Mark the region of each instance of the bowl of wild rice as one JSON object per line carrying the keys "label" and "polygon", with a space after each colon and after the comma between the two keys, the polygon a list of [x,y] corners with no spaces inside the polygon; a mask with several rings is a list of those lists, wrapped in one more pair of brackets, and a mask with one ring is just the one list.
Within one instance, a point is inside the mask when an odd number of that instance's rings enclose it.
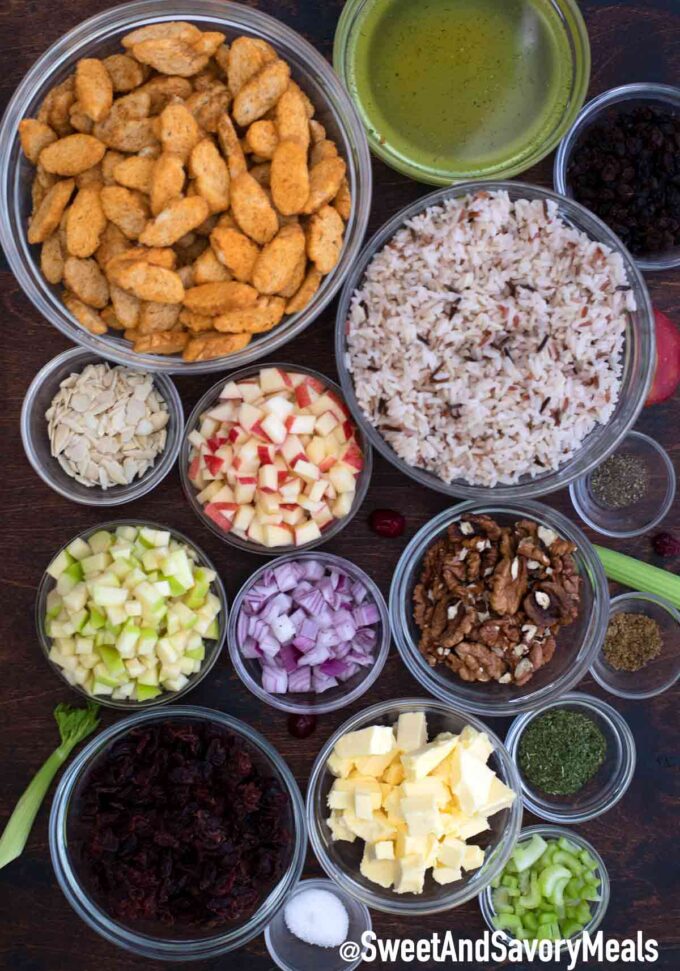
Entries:
{"label": "bowl of wild rice", "polygon": [[343,288],[337,313],[336,358],[346,401],[371,442],[387,459],[422,485],[462,498],[533,498],[558,489],[584,474],[611,453],[634,422],[647,397],[656,358],[650,298],[640,272],[618,238],[598,218],[577,203],[551,191],[518,182],[468,182],[434,192],[398,213],[368,243]]}

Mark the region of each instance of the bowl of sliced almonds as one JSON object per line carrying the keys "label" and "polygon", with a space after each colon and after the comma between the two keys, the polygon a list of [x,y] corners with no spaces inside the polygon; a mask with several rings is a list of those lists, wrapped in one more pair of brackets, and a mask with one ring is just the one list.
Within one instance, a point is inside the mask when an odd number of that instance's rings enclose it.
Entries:
{"label": "bowl of sliced almonds", "polygon": [[371,192],[371,169],[366,137],[354,107],[328,63],[304,39],[274,19],[240,4],[203,0],[188,6],[163,0],[145,0],[116,7],[86,21],[56,42],[35,64],[14,93],[1,125],[0,239],[18,281],[41,314],[72,340],[117,362],[154,370],[204,372],[243,365],[275,350],[307,327],[331,300],[358,253],[367,223]]}

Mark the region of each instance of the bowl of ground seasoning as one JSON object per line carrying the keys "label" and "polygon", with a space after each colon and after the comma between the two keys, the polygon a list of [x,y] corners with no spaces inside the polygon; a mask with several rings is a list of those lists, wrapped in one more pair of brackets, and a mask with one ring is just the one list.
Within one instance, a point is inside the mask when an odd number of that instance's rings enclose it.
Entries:
{"label": "bowl of ground seasoning", "polygon": [[676,683],[680,675],[680,613],[669,602],[653,594],[631,592],[619,596],[611,600],[609,623],[603,646],[590,670],[596,681],[609,692],[620,697],[632,699],[645,699],[660,694]]}
{"label": "bowl of ground seasoning", "polygon": [[540,818],[557,823],[581,823],[596,817],[611,809],[624,795],[633,776],[636,760],[635,742],[627,723],[614,708],[592,696],[574,692],[516,718],[507,734],[506,745],[519,770],[524,806]]}
{"label": "bowl of ground seasoning", "polygon": [[106,939],[124,949],[155,960],[180,961],[214,957],[245,945],[273,919],[300,877],[306,850],[303,800],[290,769],[269,742],[249,726],[221,712],[198,707],[176,706],[171,710],[149,710],[116,722],[85,747],[64,775],[54,798],[50,820],[50,849],[57,880],[69,903],[87,924]]}
{"label": "bowl of ground seasoning", "polygon": [[586,105],[561,143],[555,160],[554,183],[556,191],[575,199],[602,219],[619,237],[642,270],[664,270],[680,266],[680,88],[662,84],[636,83],[615,88],[598,96]]}
{"label": "bowl of ground seasoning", "polygon": [[676,477],[673,465],[666,451],[653,439],[637,431],[631,431],[625,437],[616,451],[584,476],[572,483],[569,488],[572,503],[580,518],[599,533],[607,536],[624,538],[642,535],[657,526],[668,513],[674,501],[676,490]]}

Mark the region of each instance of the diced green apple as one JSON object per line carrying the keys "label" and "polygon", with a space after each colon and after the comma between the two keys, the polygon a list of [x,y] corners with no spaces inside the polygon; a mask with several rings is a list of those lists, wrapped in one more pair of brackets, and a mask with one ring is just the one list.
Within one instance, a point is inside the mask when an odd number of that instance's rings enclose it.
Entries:
{"label": "diced green apple", "polygon": [[111,558],[104,550],[103,552],[95,553],[87,557],[80,562],[85,576],[91,576],[107,569],[112,563]]}
{"label": "diced green apple", "polygon": [[111,677],[115,678],[117,683],[126,675],[126,669],[123,660],[119,652],[113,646],[103,645],[98,648],[100,657]]}
{"label": "diced green apple", "polygon": [[92,590],[92,597],[97,607],[119,607],[123,605],[128,597],[128,591],[123,587],[106,587],[96,583]]}
{"label": "diced green apple", "polygon": [[100,530],[89,537],[89,544],[94,554],[105,553],[113,544],[113,538],[112,534],[104,530]]}
{"label": "diced green apple", "polygon": [[143,683],[141,680],[138,680],[135,690],[135,696],[138,701],[145,701],[153,699],[162,693],[160,687]]}
{"label": "diced green apple", "polygon": [[49,565],[46,572],[54,579],[58,580],[67,568],[74,563],[74,557],[66,550],[62,550]]}

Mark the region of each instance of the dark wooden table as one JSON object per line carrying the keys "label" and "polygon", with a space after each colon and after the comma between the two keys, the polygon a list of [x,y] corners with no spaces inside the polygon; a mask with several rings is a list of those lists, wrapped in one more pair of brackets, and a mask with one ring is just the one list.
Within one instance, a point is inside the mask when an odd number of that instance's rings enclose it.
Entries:
{"label": "dark wooden table", "polygon": [[[38,479],[24,457],[18,432],[21,401],[36,370],[68,345],[65,339],[38,316],[3,262],[0,271],[2,303],[3,471],[5,525],[0,570],[2,589],[0,668],[0,826],[4,823],[25,785],[57,742],[52,710],[60,700],[75,700],[45,665],[35,634],[33,612],[36,588],[51,554],[78,532],[103,520],[97,511],[62,500]],[[638,930],[660,942],[659,968],[680,968],[676,835],[680,753],[677,743],[677,692],[671,691],[651,701],[635,704],[607,697],[629,721],[637,742],[638,766],[629,792],[611,812],[578,829],[603,853],[612,881],[612,898],[603,929],[614,938],[632,935]],[[59,891],[50,864],[47,840],[48,799],[42,809],[23,857],[0,872],[0,967],[9,971],[130,971],[162,967],[115,949],[78,921]],[[677,0],[586,0],[581,4],[590,33],[593,61],[590,96],[621,83],[644,80],[676,82],[680,79],[680,9]],[[445,497],[419,488],[378,457],[364,510],[327,548],[356,560],[388,592],[393,569],[408,537],[448,504]],[[322,717],[311,739],[298,742],[287,733],[285,715],[259,703],[243,686],[224,657],[204,683],[191,694],[189,702],[225,710],[263,731],[289,761],[304,792],[311,763],[326,736],[351,714],[370,702],[423,693],[393,650],[378,684],[351,709]],[[108,0],[7,0],[0,11],[3,69],[0,91],[5,102],[37,56],[66,30],[110,5]],[[154,493],[124,510],[125,514],[155,520],[183,530],[202,545],[218,566],[231,597],[262,559],[234,551],[202,527],[184,501],[176,469]],[[267,0],[256,5],[300,31],[329,58],[341,1]],[[374,913],[374,925],[381,936],[423,937],[450,929],[457,935],[475,937],[484,927],[476,901],[448,913],[415,922]],[[304,334],[285,348],[284,359],[335,375],[332,345],[334,306]],[[376,163],[371,232],[404,205],[430,190]],[[679,461],[680,395],[643,412],[637,426],[659,440]],[[379,540],[367,529],[366,514],[376,506],[396,507],[407,515],[407,534],[397,541]],[[201,971],[230,967],[263,971],[273,966],[261,937],[236,954],[194,966]],[[653,302],[680,321],[680,278],[667,272],[648,276]],[[218,376],[177,382],[188,409]],[[611,545],[654,562],[648,537]],[[551,158],[523,177],[546,186],[551,183]],[[549,496],[546,502],[574,517],[566,491]],[[680,531],[678,506],[665,525]],[[580,688],[604,696],[589,677]],[[310,853],[306,875],[321,873]],[[493,726],[503,734],[508,725],[498,720]],[[105,711],[104,725],[116,717]]]}

